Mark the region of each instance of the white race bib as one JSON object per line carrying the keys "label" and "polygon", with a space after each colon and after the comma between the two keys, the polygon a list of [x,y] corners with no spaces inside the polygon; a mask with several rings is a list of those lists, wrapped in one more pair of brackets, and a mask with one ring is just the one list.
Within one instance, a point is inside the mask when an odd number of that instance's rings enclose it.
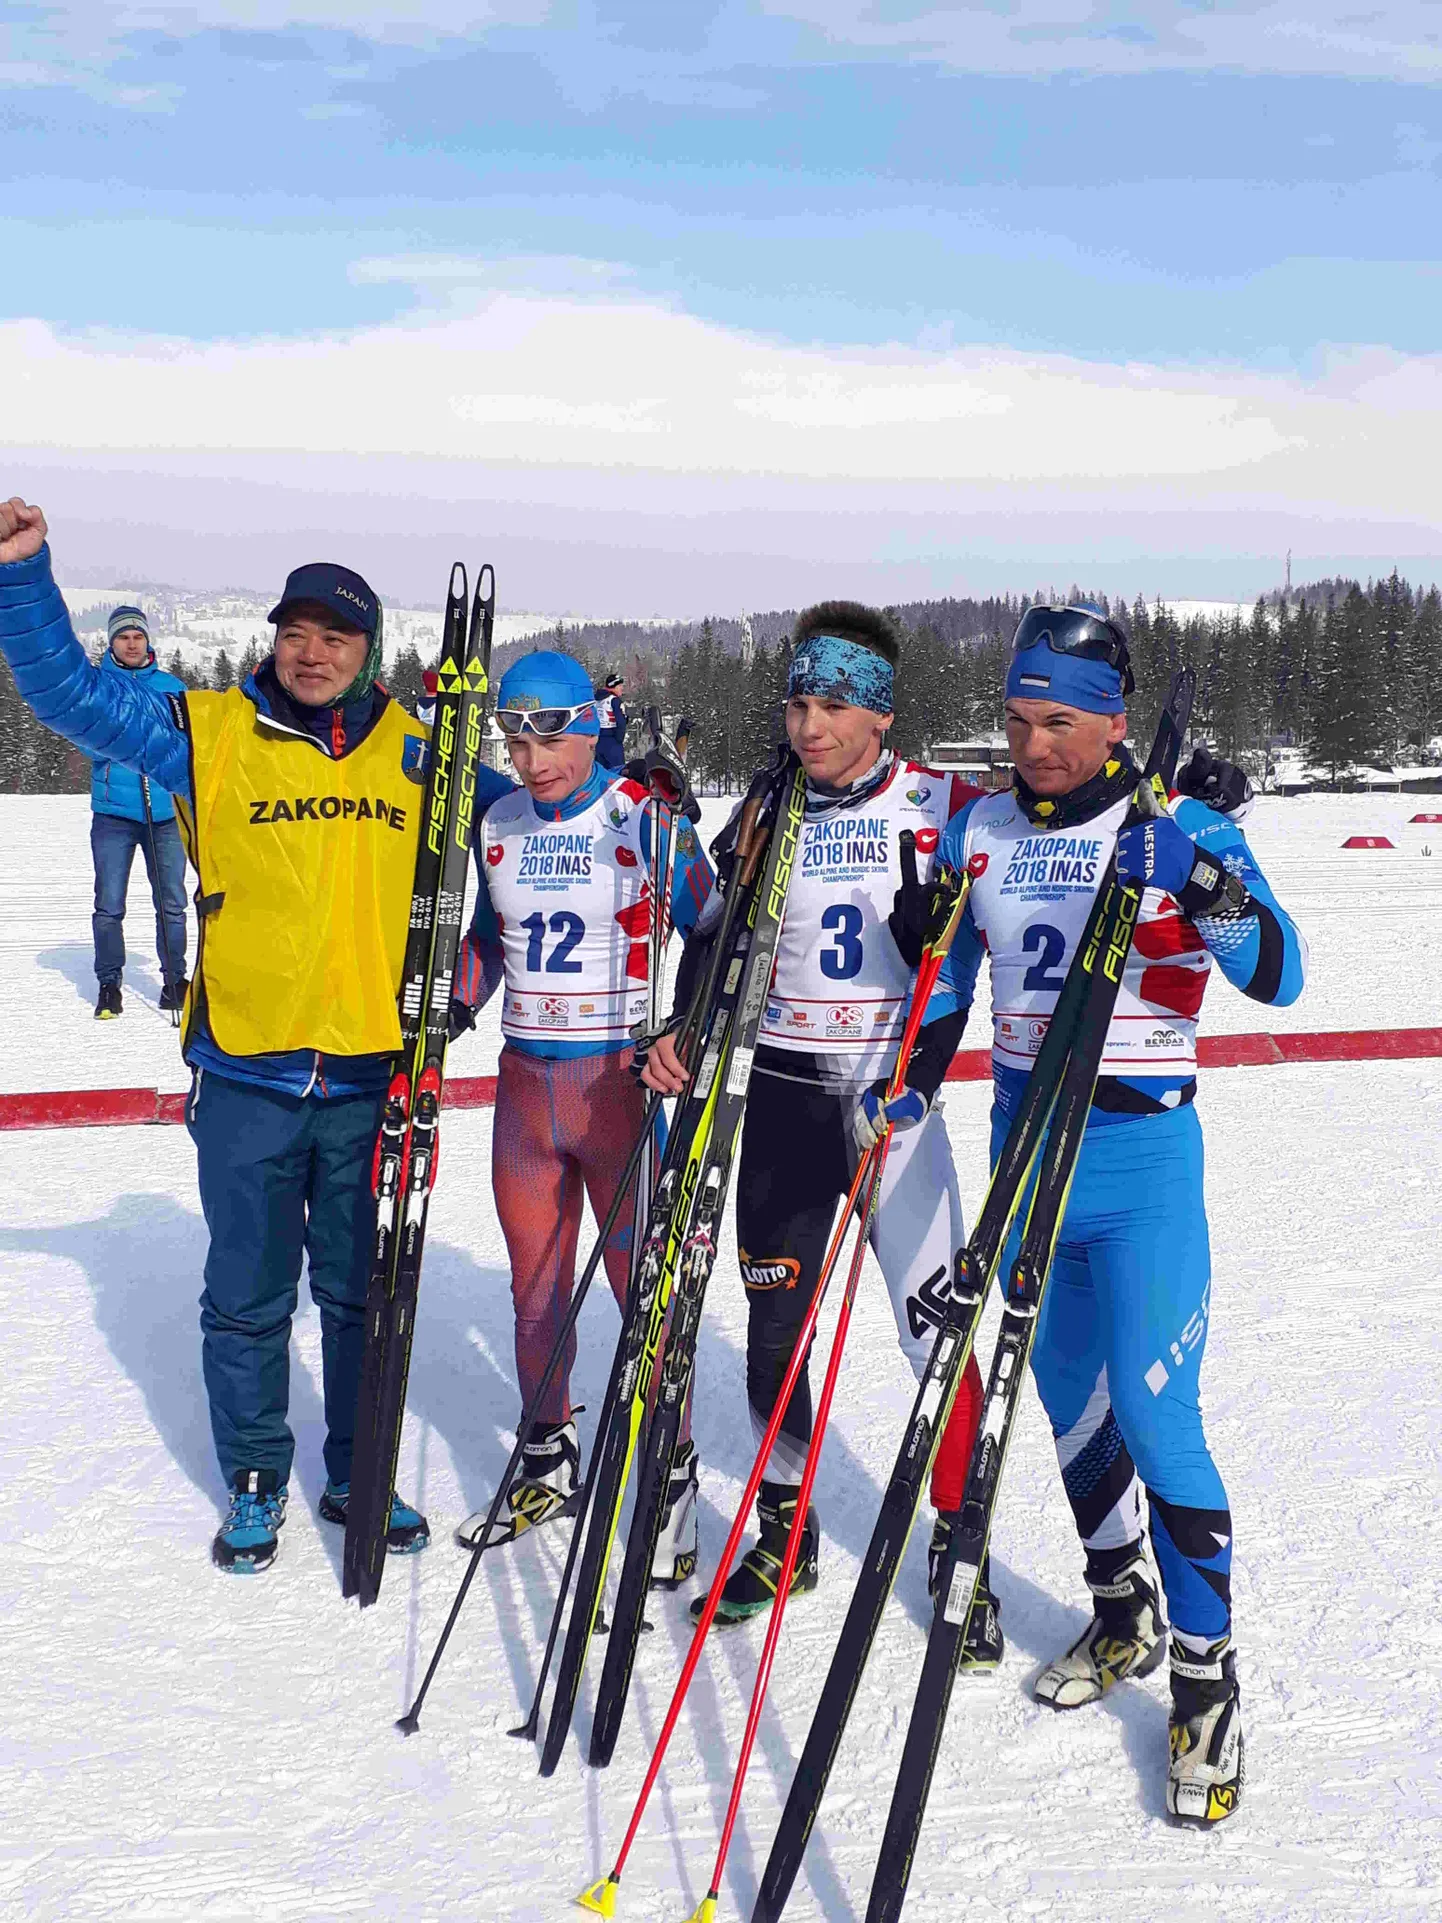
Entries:
{"label": "white race bib", "polygon": [[[970,912],[990,954],[995,1060],[1005,1067],[1028,1069],[1040,1047],[1130,803],[1125,797],[1089,822],[1070,828],[1039,829],[1027,820],[1012,793],[986,797],[968,817],[965,847],[971,877]],[[1170,896],[1148,888],[1107,1037],[1101,1073],[1181,1077],[1195,1073],[1197,1021],[1212,961],[1204,943]]]}
{"label": "white race bib", "polygon": [[486,879],[500,925],[505,967],[502,1034],[581,1042],[620,1041],[646,1012],[651,906],[648,873],[640,842],[646,792],[633,783],[621,780],[572,820],[542,821],[524,790],[493,804],[484,818],[482,834]]}

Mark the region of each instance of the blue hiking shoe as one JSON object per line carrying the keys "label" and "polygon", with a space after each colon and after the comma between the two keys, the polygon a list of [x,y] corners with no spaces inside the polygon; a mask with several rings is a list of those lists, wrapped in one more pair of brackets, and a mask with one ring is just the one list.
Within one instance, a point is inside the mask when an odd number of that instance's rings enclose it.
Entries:
{"label": "blue hiking shoe", "polygon": [[[386,1551],[391,1554],[417,1554],[429,1546],[430,1534],[427,1518],[392,1493]],[[349,1486],[328,1480],[317,1507],[320,1517],[328,1522],[344,1526],[347,1518]]]}
{"label": "blue hiking shoe", "polygon": [[273,1470],[240,1470],[233,1474],[227,1515],[212,1543],[212,1559],[216,1566],[229,1574],[250,1575],[267,1570],[277,1557],[278,1532],[286,1516],[287,1490]]}

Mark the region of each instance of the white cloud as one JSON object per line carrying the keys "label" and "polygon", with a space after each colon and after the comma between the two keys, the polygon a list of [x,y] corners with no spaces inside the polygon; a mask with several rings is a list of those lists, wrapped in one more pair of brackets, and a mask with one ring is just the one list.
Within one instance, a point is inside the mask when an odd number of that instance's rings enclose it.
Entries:
{"label": "white cloud", "polygon": [[1442,74],[1442,37],[1437,30],[1433,0],[1399,0],[1360,11],[1355,0],[1230,0],[1230,4],[1181,7],[1169,0],[995,0],[985,5],[936,5],[914,0],[755,0],[761,9],[774,17],[806,22],[834,44],[936,62],[960,71],[1011,75],[1133,73],[1162,69],[1385,78],[1416,83],[1435,82]]}
{"label": "white cloud", "polygon": [[121,105],[169,105],[167,88],[128,89],[101,76],[122,57],[127,36],[149,32],[185,37],[210,28],[271,32],[310,28],[345,32],[375,43],[427,46],[478,38],[497,26],[544,27],[596,56],[565,63],[567,90],[587,99],[608,97],[622,82],[668,104],[747,109],[764,97],[725,75],[747,65],[804,66],[814,57],[814,45],[767,33],[767,22],[801,23],[834,48],[990,75],[1121,74],[1174,70],[1379,78],[1426,85],[1442,78],[1442,35],[1435,24],[1435,0],[1396,0],[1360,9],[1356,0],[1226,0],[1226,4],[1178,6],[1174,0],[989,0],[983,5],[934,4],[934,0],[740,0],[715,14],[699,47],[682,55],[655,46],[652,34],[630,35],[624,5],[597,22],[549,0],[184,0],[77,0],[18,25],[11,39],[24,56],[6,70],[11,84],[75,84]]}
{"label": "white cloud", "polygon": [[1261,504],[1270,509],[1363,513],[1442,525],[1442,479],[1420,452],[1442,440],[1442,357],[1406,357],[1382,350],[1336,351],[1313,381],[1232,370],[1106,364],[968,346],[930,352],[901,344],[877,349],[786,346],[723,328],[639,298],[476,289],[454,274],[452,305],[343,335],[207,343],[108,333],[63,336],[37,319],[0,325],[0,441],[15,448],[249,456],[285,451],[569,469],[599,509],[624,474],[841,490],[911,485],[942,501],[951,490],[1050,505]]}

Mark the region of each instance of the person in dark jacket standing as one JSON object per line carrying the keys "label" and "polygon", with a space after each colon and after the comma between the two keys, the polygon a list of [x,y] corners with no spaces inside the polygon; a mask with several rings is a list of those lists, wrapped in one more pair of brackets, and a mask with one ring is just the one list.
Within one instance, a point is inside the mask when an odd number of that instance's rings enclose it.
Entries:
{"label": "person in dark jacket standing", "polygon": [[596,756],[596,764],[606,771],[621,771],[625,762],[624,744],[627,720],[621,697],[624,686],[623,676],[613,673],[593,692],[600,728]]}
{"label": "person in dark jacket standing", "polygon": [[[253,1574],[275,1561],[295,1446],[287,1417],[290,1331],[303,1263],[321,1321],[327,1479],[318,1512],[329,1523],[345,1523],[364,1328],[364,1305],[375,1219],[370,1166],[392,1060],[401,1043],[398,1007],[429,736],[378,684],[382,627],[380,601],[359,574],[329,562],[294,569],[274,610],[275,651],[238,687],[153,698],[127,676],[97,670],[79,647],[51,572],[44,513],[17,498],[0,502],[0,640],[20,693],[41,720],[92,756],[126,765],[175,795],[188,856],[199,877],[200,944],[185,1007],[182,1050],[194,1076],[185,1114],[197,1152],[200,1197],[210,1238],[201,1303],[202,1365],[216,1450],[230,1499],[211,1557],[226,1572]],[[397,1553],[426,1547],[426,1518],[393,1495],[387,1545]]]}
{"label": "person in dark jacket standing", "polygon": [[[172,797],[167,791],[117,761],[97,758],[93,763],[91,844],[95,877],[93,932],[98,995],[96,1019],[113,1019],[123,1012],[121,986],[126,956],[123,927],[130,875],[137,846],[143,854],[155,907],[157,952],[162,974],[161,1009],[179,1011],[186,992],[185,854],[176,824]],[[150,640],[147,617],[139,607],[123,605],[111,611],[101,672],[123,676],[158,700],[183,690],[183,682],[159,669]]]}

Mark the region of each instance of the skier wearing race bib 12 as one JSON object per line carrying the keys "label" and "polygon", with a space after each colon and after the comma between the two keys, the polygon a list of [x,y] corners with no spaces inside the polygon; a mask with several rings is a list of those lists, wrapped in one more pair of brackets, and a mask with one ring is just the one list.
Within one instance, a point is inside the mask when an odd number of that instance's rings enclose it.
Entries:
{"label": "skier wearing race bib 12", "polygon": [[[599,725],[592,685],[581,663],[559,652],[537,652],[514,662],[499,683],[496,716],[521,785],[488,802],[475,835],[480,888],[470,931],[462,944],[453,1027],[471,1024],[475,1008],[502,988],[502,1035],[492,1156],[493,1189],[511,1263],[517,1369],[523,1406],[532,1400],[571,1297],[584,1193],[599,1220],[604,1217],[644,1121],[646,1095],[630,1071],[632,1025],[647,1016],[651,918],[652,815],[647,788],[599,764]],[[569,1395],[574,1336],[523,1445],[520,1473],[510,1492],[507,1531],[543,1522],[569,1501],[578,1486],[579,1448]],[[673,1584],[695,1569],[695,1457],[688,1437],[679,1451],[655,1569],[658,1579]],[[683,935],[689,933],[712,891],[713,873],[688,820],[678,816],[670,919]],[[625,1305],[633,1224],[623,1210],[602,1257],[617,1302]],[[478,1511],[459,1530],[461,1542],[473,1548],[486,1519]]]}
{"label": "skier wearing race bib 12", "polygon": [[[1013,791],[973,801],[947,824],[940,856],[972,876],[968,905],[944,973],[960,1005],[969,1005],[983,950],[990,957],[993,1011],[993,1154],[1003,1141],[1114,848],[1119,878],[1145,891],[1037,1330],[1032,1364],[1085,1554],[1095,1618],[1080,1639],[1037,1680],[1037,1698],[1061,1710],[1096,1701],[1124,1677],[1149,1673],[1164,1657],[1164,1625],[1140,1521],[1143,1484],[1171,1630],[1171,1714],[1167,1806],[1174,1815],[1208,1825],[1230,1814],[1241,1794],[1244,1761],[1229,1598],[1233,1527],[1225,1491],[1204,1436],[1198,1395],[1212,1284],[1200,1124],[1195,1110],[1197,1021],[1213,963],[1241,991],[1264,1004],[1288,1005],[1303,989],[1306,946],[1264,879],[1236,821],[1185,794],[1161,817],[1122,828],[1139,775],[1126,749],[1125,696],[1133,687],[1124,634],[1094,608],[1036,606],[1020,622],[1006,684],[1005,721],[1016,773]],[[1199,752],[1179,784],[1210,797],[1220,767]]]}
{"label": "skier wearing race bib 12", "polygon": [[[952,994],[938,989],[902,1095],[884,1103],[920,955],[926,887],[946,823],[980,791],[894,754],[887,745],[900,640],[888,616],[853,602],[829,602],[804,612],[795,630],[785,716],[786,734],[807,775],[806,810],[746,1110],[737,1195],[739,1259],[748,1303],[747,1394],[758,1444],[774,1407],[822,1262],[838,1203],[847,1192],[859,1158],[891,1123],[894,1133],[870,1236],[891,1297],[903,1352],[918,1377],[925,1367],[965,1228],[945,1123],[932,1103],[961,1036],[966,1014]],[[735,1623],[770,1607],[813,1429],[809,1379],[801,1374],[757,1495],[760,1538],[728,1579],[715,1621]],[[959,1503],[982,1393],[975,1362],[966,1370],[933,1474],[933,1499],[940,1510]],[[1001,1636],[994,1598],[985,1588],[968,1634],[968,1660],[974,1667],[1000,1660]],[[667,1094],[685,1085],[672,1042],[666,1037],[651,1047],[645,1078]],[[810,1513],[790,1593],[812,1590],[818,1581],[819,1526]],[[899,841],[906,830],[915,838],[916,860],[908,871]],[[726,873],[725,835],[713,850]]]}

